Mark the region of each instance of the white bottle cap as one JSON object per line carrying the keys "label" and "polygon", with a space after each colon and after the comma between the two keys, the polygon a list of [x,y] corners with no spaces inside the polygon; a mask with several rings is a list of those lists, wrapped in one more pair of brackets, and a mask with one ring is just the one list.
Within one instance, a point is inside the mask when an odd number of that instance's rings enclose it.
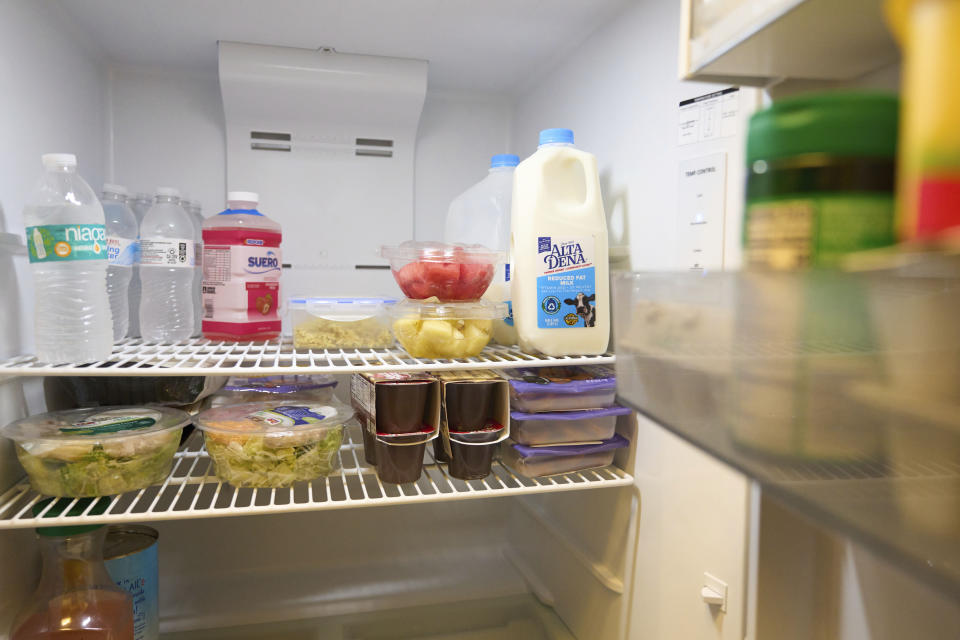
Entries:
{"label": "white bottle cap", "polygon": [[41,155],[41,160],[44,167],[48,168],[65,167],[76,167],[77,163],[76,157],[74,154],[64,153],[50,153]]}
{"label": "white bottle cap", "polygon": [[109,183],[104,183],[102,189],[103,192],[112,194],[124,196],[128,196],[128,191],[125,186]]}
{"label": "white bottle cap", "polygon": [[255,192],[239,191],[230,191],[227,195],[227,202],[251,202],[259,205],[259,194]]}
{"label": "white bottle cap", "polygon": [[164,197],[168,197],[179,198],[180,194],[179,189],[172,187],[157,187],[155,191],[156,196]]}
{"label": "white bottle cap", "polygon": [[142,192],[138,192],[135,197],[135,200],[141,201],[144,200],[152,200],[152,197],[147,193]]}

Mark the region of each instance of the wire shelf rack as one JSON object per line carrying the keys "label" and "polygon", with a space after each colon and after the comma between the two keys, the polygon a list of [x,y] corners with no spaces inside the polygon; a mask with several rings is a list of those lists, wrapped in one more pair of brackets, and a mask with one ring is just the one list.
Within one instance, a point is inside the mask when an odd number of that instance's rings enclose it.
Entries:
{"label": "wire shelf rack", "polygon": [[275,341],[254,343],[231,343],[196,339],[169,345],[145,343],[140,340],[127,340],[117,343],[109,360],[95,362],[54,365],[40,362],[32,355],[21,355],[0,362],[0,376],[109,376],[264,375],[290,373],[349,373],[365,371],[422,371],[459,370],[477,368],[498,369],[568,365],[609,364],[615,361],[613,353],[594,356],[574,356],[556,357],[528,354],[515,347],[488,346],[476,357],[453,359],[414,358],[401,349],[362,349],[296,350],[290,338]]}
{"label": "wire shelf rack", "polygon": [[[329,476],[309,482],[300,482],[289,488],[255,489],[233,487],[216,479],[212,462],[203,447],[202,437],[199,432],[192,433],[177,453],[172,471],[164,483],[144,489],[98,499],[109,504],[99,516],[90,513],[98,503],[92,500],[80,516],[43,517],[52,502],[34,516],[33,509],[44,497],[33,490],[25,478],[0,496],[0,530],[43,526],[174,520],[311,511],[511,496],[536,493],[573,491],[633,485],[633,477],[614,466],[530,480],[514,473],[498,461],[494,462],[491,474],[482,480],[464,481],[450,477],[444,465],[436,463],[428,446],[423,473],[417,482],[400,485],[384,483],[377,478],[375,469],[364,462],[359,426],[346,428],[343,447],[338,452],[340,467]],[[74,507],[72,501],[60,513],[68,513]]]}

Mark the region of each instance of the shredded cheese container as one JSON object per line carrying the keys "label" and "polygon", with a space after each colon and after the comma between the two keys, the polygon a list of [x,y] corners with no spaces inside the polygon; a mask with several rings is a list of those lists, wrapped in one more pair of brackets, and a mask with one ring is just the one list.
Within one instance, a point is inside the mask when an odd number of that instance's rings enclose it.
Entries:
{"label": "shredded cheese container", "polygon": [[288,300],[288,311],[291,322],[295,349],[322,349],[389,348],[395,343],[390,331],[389,309],[398,301],[394,298],[354,297],[299,297]]}

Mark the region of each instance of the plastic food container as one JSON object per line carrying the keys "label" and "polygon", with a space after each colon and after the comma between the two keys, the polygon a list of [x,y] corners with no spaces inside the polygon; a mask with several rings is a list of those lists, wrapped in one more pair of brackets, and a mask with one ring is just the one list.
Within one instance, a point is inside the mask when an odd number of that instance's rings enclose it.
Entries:
{"label": "plastic food container", "polygon": [[504,371],[500,374],[509,381],[511,409],[530,413],[539,412],[574,411],[613,406],[616,393],[616,377],[613,369],[605,366],[563,366],[561,367],[525,368]]}
{"label": "plastic food container", "polygon": [[627,407],[615,406],[601,409],[568,412],[536,413],[511,412],[511,438],[521,445],[540,445],[605,441],[613,437],[615,433],[617,417],[631,413]]}
{"label": "plastic food container", "polygon": [[618,433],[612,438],[596,445],[565,445],[541,447],[532,447],[520,444],[508,439],[501,448],[502,461],[515,472],[527,477],[540,477],[602,467],[612,464],[616,449],[628,447],[629,441]]}
{"label": "plastic food container", "polygon": [[435,297],[443,301],[466,301],[479,300],[489,286],[493,278],[496,265],[503,260],[502,252],[494,251],[480,245],[471,245],[407,241],[398,246],[383,246],[380,254],[389,261],[394,277],[407,299],[421,300]]}
{"label": "plastic food container", "polygon": [[499,443],[503,438],[505,429],[503,425],[493,423],[484,429],[470,432],[450,432],[450,439],[452,458],[449,462],[448,471],[452,477],[465,480],[481,479],[490,474],[493,457]]}
{"label": "plastic food container", "polygon": [[159,376],[153,377],[131,376],[106,376],[68,377],[48,377],[44,379],[44,394],[47,408],[52,411],[95,406],[126,406],[155,404],[168,405],[188,405],[208,396],[218,390],[226,380],[226,376]]}
{"label": "plastic food container", "polygon": [[506,304],[484,301],[461,303],[418,302],[409,300],[398,304],[390,311],[393,317],[392,330],[398,342],[411,356],[419,358],[463,358],[477,356],[491,339],[493,319],[505,317]]}
{"label": "plastic food container", "polygon": [[245,377],[231,377],[223,388],[211,398],[211,407],[216,407],[235,404],[270,401],[328,403],[334,398],[333,393],[337,383],[330,375],[277,375],[275,376]]}
{"label": "plastic food container", "polygon": [[315,297],[311,298],[292,298],[287,302],[293,330],[294,348],[299,349],[323,349],[388,348],[393,346],[394,342],[390,329],[389,307],[398,301],[393,298],[346,298]]}
{"label": "plastic food container", "polygon": [[395,434],[376,433],[376,453],[377,475],[381,481],[396,484],[415,482],[420,478],[423,468],[424,455],[427,443],[437,437],[440,432],[436,429],[413,433]]}
{"label": "plastic food container", "polygon": [[170,472],[183,427],[190,422],[190,414],[180,410],[157,406],[130,406],[78,409],[48,413],[23,419],[3,427],[2,434],[15,441],[17,455],[35,490],[45,495],[61,497],[87,497],[111,495],[145,488],[163,481]]}
{"label": "plastic food container", "polygon": [[238,404],[210,409],[197,416],[196,425],[204,432],[205,446],[214,462],[218,478],[237,487],[287,487],[298,481],[307,481],[326,476],[337,467],[337,453],[342,442],[344,425],[353,415],[353,409],[334,400],[328,403],[291,403],[284,401]]}

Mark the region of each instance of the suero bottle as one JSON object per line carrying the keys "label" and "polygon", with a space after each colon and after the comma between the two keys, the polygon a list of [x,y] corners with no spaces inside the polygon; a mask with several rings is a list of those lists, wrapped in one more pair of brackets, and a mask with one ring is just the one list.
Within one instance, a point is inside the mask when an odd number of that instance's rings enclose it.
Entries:
{"label": "suero bottle", "polygon": [[107,288],[113,323],[113,339],[117,341],[123,339],[128,334],[129,322],[129,296],[134,267],[139,263],[139,226],[135,216],[127,203],[127,188],[113,184],[104,184],[101,201],[104,210],[107,236],[108,259]]}
{"label": "suero bottle", "polygon": [[147,342],[171,343],[189,339],[193,333],[194,319],[194,302],[192,292],[195,261],[194,246],[196,239],[194,224],[189,215],[179,204],[179,192],[176,188],[160,187],[156,191],[154,204],[145,216],[140,228],[141,246],[141,288],[140,327],[143,340]]}
{"label": "suero bottle", "polygon": [[282,264],[280,250],[281,226],[258,211],[259,195],[253,192],[232,191],[228,193],[228,209],[203,221],[204,254],[203,259],[203,336],[209,339],[237,341],[260,341],[273,339],[279,336],[281,323],[278,313]]}
{"label": "suero bottle", "polygon": [[40,361],[55,364],[107,360],[112,352],[112,323],[106,283],[107,273],[107,242],[104,212],[93,190],[76,172],[77,160],[73,154],[47,154],[42,156],[44,173],[27,202],[23,213],[30,261],[34,279],[36,356]]}
{"label": "suero bottle", "polygon": [[518,165],[515,173],[512,206],[511,254],[514,268],[511,279],[513,315],[521,347],[553,356],[603,354],[607,349],[610,325],[608,237],[595,156],[574,147],[574,133],[567,129],[548,129],[541,132],[538,150]]}

